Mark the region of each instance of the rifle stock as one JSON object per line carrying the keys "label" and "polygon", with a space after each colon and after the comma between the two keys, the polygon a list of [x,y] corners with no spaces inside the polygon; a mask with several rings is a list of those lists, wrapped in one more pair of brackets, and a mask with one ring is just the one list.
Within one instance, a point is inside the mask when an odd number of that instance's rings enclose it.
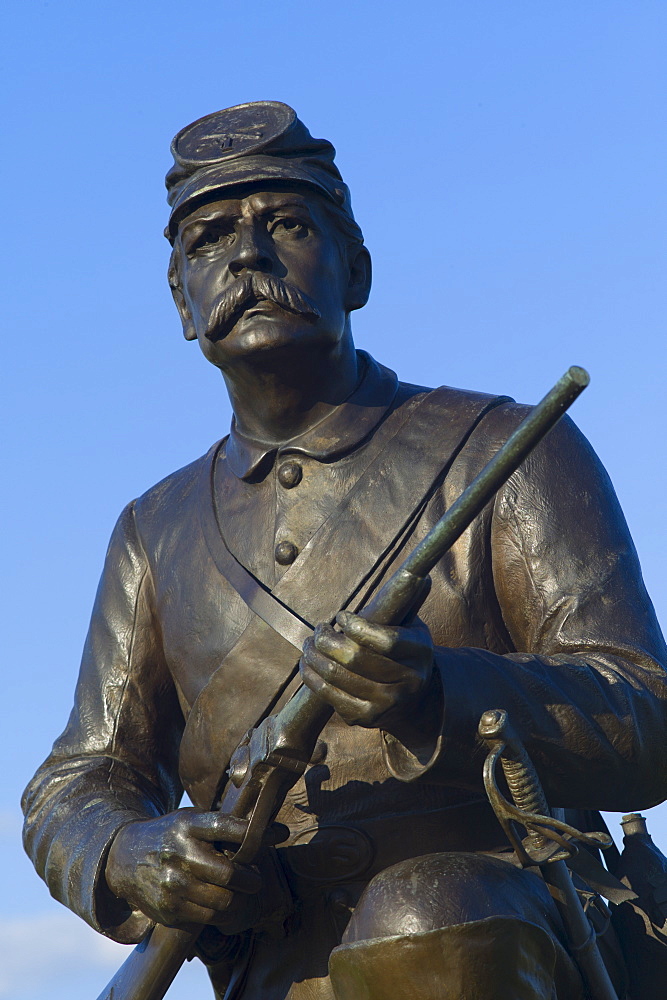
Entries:
{"label": "rifle stock", "polygon": [[110,982],[99,996],[98,1000],[155,1000],[164,997],[178,972],[191,953],[201,928],[193,932],[167,927],[157,924],[133,950]]}
{"label": "rifle stock", "polygon": [[[378,624],[400,624],[420,593],[428,574],[526,457],[556,423],[589,383],[589,376],[584,369],[572,366],[517,427],[505,443],[361,613],[365,618]],[[230,767],[229,796],[223,796],[221,810],[251,818],[246,837],[234,856],[240,864],[252,861],[267,825],[273,820],[289,790],[306,768],[314,749],[317,738],[334,711],[309,689],[302,687],[277,715],[268,718],[255,730],[248,744],[242,744],[234,754]],[[162,1000],[181,966],[188,957],[202,928],[189,932],[157,925],[138,945],[97,1000]],[[254,797],[245,811],[238,808],[240,797],[245,803],[253,797],[244,794],[252,784]]]}

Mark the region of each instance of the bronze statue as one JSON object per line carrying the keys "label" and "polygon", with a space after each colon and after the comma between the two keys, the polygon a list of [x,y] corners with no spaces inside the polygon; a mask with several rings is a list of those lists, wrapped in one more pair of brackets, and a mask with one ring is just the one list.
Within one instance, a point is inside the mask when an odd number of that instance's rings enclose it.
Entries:
{"label": "bronze statue", "polygon": [[[219,998],[318,1000],[486,998],[529,1000],[586,996],[556,905],[538,873],[521,869],[484,794],[479,718],[488,708],[506,708],[542,779],[549,803],[585,831],[600,828],[595,810],[643,809],[667,798],[665,647],[613,489],[589,445],[566,418],[540,444],[434,569],[417,617],[399,626],[375,625],[357,614],[510,435],[527,411],[507,398],[405,384],[353,344],[349,313],[365,305],[370,289],[370,262],[329,142],[313,139],[290,107],[259,101],[210,115],[179,132],[172,146],[175,164],[167,177],[171,214],[166,233],[173,247],[168,277],[185,333],[222,372],[235,414],[229,436],[125,508],[114,531],[99,589],[69,725],[25,793],[26,847],[53,894],[99,930],[120,941],[137,942],[154,922],[175,926],[209,925],[196,944]],[[334,709],[308,768],[289,793],[255,866],[238,865],[215,845],[241,842],[247,823],[216,812],[230,759],[247,730],[288,702],[302,681]],[[626,991],[624,963],[611,928],[599,940],[619,997]],[[196,806],[177,809],[184,787]]]}

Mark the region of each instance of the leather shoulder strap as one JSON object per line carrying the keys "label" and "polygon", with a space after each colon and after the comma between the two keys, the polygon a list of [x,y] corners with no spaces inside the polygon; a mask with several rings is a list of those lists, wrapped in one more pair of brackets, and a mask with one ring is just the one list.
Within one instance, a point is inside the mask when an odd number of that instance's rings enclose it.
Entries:
{"label": "leather shoulder strap", "polygon": [[371,462],[332,515],[319,528],[271,593],[229,553],[215,520],[212,490],[213,464],[204,471],[199,500],[202,529],[216,566],[256,614],[199,696],[190,713],[181,742],[180,775],[193,801],[207,808],[213,800],[232,753],[248,729],[269,714],[295,674],[302,644],[316,622],[333,620],[337,612],[353,600],[442,479],[484,414],[507,399],[443,388],[412,398],[382,424]]}
{"label": "leather shoulder strap", "polygon": [[[276,633],[297,649],[301,648],[306,639],[312,632],[312,626],[299,617],[293,610],[285,605],[235,557],[228,547],[215,519],[207,508],[211,507],[212,497],[211,488],[200,490],[199,501],[199,523],[209,551],[218,570],[258,618],[264,622]],[[214,471],[215,465],[209,465],[206,470],[210,474]]]}

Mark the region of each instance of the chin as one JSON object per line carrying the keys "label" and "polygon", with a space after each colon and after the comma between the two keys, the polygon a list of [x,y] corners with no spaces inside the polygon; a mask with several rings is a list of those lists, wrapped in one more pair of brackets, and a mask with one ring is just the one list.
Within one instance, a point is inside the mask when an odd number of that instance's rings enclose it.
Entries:
{"label": "chin", "polygon": [[312,323],[304,323],[296,318],[294,323],[277,322],[257,316],[247,321],[241,320],[223,339],[215,344],[212,352],[206,352],[210,360],[223,365],[227,361],[262,357],[273,352],[323,345],[330,340]]}

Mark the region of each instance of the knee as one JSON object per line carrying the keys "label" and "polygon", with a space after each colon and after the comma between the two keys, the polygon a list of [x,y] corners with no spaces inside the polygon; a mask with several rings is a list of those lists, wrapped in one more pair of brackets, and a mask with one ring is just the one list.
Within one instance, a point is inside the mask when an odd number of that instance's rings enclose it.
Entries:
{"label": "knee", "polygon": [[531,920],[543,926],[550,921],[553,904],[542,881],[536,876],[516,868],[507,862],[481,855],[458,853],[430,855],[405,861],[381,872],[368,884],[350,921],[344,939],[347,943],[397,935],[416,934],[494,916],[514,916]]}

